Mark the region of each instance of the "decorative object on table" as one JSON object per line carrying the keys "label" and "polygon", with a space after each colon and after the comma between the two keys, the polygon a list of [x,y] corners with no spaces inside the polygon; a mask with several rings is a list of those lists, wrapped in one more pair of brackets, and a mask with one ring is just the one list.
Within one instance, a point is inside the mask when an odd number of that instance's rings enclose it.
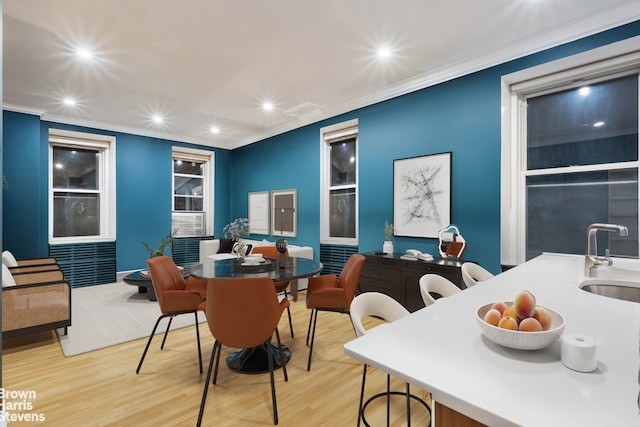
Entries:
{"label": "decorative object on table", "polygon": [[291,237],[296,237],[297,233],[297,227],[296,202],[297,194],[295,189],[291,189],[289,190],[279,190],[271,192],[272,198],[272,204],[271,227],[273,235],[277,235]]}
{"label": "decorative object on table", "polygon": [[393,173],[394,214],[395,236],[437,238],[439,230],[451,222],[451,178],[452,152],[446,152],[438,154],[394,160]]}
{"label": "decorative object on table", "polygon": [[142,243],[148,253],[150,258],[164,255],[166,251],[173,241],[178,231],[178,228],[172,232],[168,234],[165,238],[162,239],[156,248],[152,249],[147,242],[143,241]]}
{"label": "decorative object on table", "polygon": [[270,231],[270,216],[269,218],[270,211],[269,194],[268,190],[263,192],[252,192],[248,193],[248,231],[252,234],[259,234],[268,235]]}
{"label": "decorative object on table", "polygon": [[563,316],[552,309],[538,305],[535,297],[529,290],[523,290],[517,293],[513,302],[500,301],[483,305],[477,309],[477,320],[483,334],[489,339],[499,345],[520,350],[535,350],[545,348],[558,340],[562,334],[565,324]]}
{"label": "decorative object on table", "polygon": [[287,247],[287,243],[286,239],[282,238],[281,238],[277,240],[275,244],[276,248],[280,254],[279,257],[279,268],[284,269],[285,267],[286,257]]}
{"label": "decorative object on table", "polygon": [[438,236],[439,239],[438,250],[442,258],[460,258],[466,247],[466,242],[456,225],[450,224],[439,231]]}
{"label": "decorative object on table", "polygon": [[250,234],[248,230],[248,218],[237,218],[223,228],[223,234],[225,238],[233,240],[231,253],[236,254],[238,258],[241,258],[251,251],[251,246],[242,240],[244,238],[249,237]]}
{"label": "decorative object on table", "polygon": [[385,236],[385,240],[383,246],[383,251],[385,254],[392,255],[394,250],[393,243],[391,240],[392,235],[393,237],[394,230],[394,226],[393,224],[389,224],[387,220],[385,220],[384,231]]}

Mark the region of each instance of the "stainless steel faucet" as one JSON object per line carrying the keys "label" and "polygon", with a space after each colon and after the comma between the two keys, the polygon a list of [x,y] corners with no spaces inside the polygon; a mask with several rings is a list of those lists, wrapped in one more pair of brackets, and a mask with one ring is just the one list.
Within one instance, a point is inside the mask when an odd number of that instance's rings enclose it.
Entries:
{"label": "stainless steel faucet", "polygon": [[599,257],[597,254],[597,242],[596,235],[598,230],[614,232],[623,237],[628,236],[628,228],[623,225],[596,223],[589,225],[587,231],[587,238],[585,256],[585,276],[594,278],[596,266],[606,264],[610,267],[613,262],[609,254],[609,249],[605,249],[605,257]]}

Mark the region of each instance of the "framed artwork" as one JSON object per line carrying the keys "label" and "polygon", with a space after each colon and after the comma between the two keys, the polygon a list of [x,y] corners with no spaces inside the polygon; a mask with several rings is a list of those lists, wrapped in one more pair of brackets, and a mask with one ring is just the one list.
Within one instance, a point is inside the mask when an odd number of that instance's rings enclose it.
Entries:
{"label": "framed artwork", "polygon": [[287,190],[275,190],[271,192],[271,225],[272,235],[276,236],[297,237],[297,218],[296,205],[297,194],[295,189]]}
{"label": "framed artwork", "polygon": [[393,185],[394,235],[399,236],[434,238],[438,238],[438,232],[450,224],[451,218],[451,174],[452,156],[451,152],[394,160],[393,171]]}
{"label": "framed artwork", "polygon": [[269,216],[270,212],[269,205],[269,191],[263,192],[252,192],[248,193],[248,223],[249,233],[254,234],[259,234],[268,235],[270,231],[270,225]]}

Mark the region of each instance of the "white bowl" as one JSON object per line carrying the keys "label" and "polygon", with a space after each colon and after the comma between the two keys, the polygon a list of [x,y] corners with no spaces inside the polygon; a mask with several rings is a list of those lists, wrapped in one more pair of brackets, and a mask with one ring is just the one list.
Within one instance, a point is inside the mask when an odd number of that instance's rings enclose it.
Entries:
{"label": "white bowl", "polygon": [[[551,325],[549,330],[538,332],[523,332],[510,330],[494,326],[484,321],[484,317],[487,311],[491,309],[492,303],[481,306],[477,309],[476,316],[480,329],[487,338],[495,343],[505,347],[522,350],[535,350],[547,347],[560,338],[565,326],[565,319],[561,314],[547,307],[543,307],[549,311],[551,318]],[[507,306],[513,303],[507,302]]]}

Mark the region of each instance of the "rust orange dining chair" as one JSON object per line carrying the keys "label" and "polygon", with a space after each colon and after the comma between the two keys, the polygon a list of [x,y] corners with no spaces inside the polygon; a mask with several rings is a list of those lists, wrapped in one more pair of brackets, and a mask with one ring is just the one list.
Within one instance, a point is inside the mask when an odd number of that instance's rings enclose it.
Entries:
{"label": "rust orange dining chair", "polygon": [[172,320],[177,315],[194,313],[195,319],[200,373],[203,372],[198,319],[199,306],[206,300],[206,281],[190,277],[185,280],[180,271],[171,258],[167,256],[159,256],[146,260],[152,282],[162,314],[158,318],[148,340],[136,370],[137,374],[139,372],[157,328],[161,320],[168,316],[169,320],[160,349],[164,347]]}
{"label": "rust orange dining chair", "polygon": [[[251,253],[254,254],[262,254],[263,257],[268,258],[275,259],[279,259],[280,252],[276,248],[275,246],[255,246]],[[279,282],[274,282],[275,287],[277,294],[283,294],[285,298],[289,299],[288,298],[287,288],[289,287],[291,281],[283,281]],[[290,307],[287,307],[287,311],[289,322],[291,337],[294,338],[294,333],[292,323],[292,318],[291,316]],[[285,256],[288,256],[288,252],[289,251],[285,252]]]}
{"label": "rust orange dining chair", "polygon": [[308,284],[306,304],[311,311],[307,336],[307,345],[310,345],[307,370],[310,370],[318,311],[329,311],[349,314],[350,305],[355,295],[365,261],[365,257],[360,254],[353,254],[347,261],[342,270],[339,278],[334,275],[324,275],[310,278]]}
{"label": "rust orange dining chair", "polygon": [[285,381],[288,381],[284,355],[277,327],[283,312],[290,304],[287,298],[279,302],[272,280],[267,277],[254,277],[252,278],[210,278],[207,285],[206,314],[208,326],[215,340],[210,360],[205,383],[198,417],[197,426],[201,426],[212,369],[214,374],[212,383],[216,384],[217,375],[222,345],[234,348],[251,348],[264,345],[267,356],[270,376],[274,424],[278,425],[278,418],[275,387],[273,352],[271,348],[271,340],[275,331]]}

